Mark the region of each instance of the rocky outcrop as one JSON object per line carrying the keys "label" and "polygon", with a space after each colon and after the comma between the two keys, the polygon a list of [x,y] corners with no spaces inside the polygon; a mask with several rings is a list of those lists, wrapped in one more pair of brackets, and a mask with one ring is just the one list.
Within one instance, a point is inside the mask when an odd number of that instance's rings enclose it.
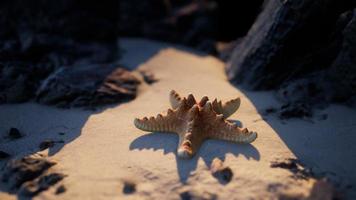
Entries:
{"label": "rocky outcrop", "polygon": [[119,12],[118,28],[121,35],[138,36],[146,37],[161,40],[180,43],[190,46],[209,53],[217,53],[216,44],[217,41],[230,41],[245,35],[260,10],[263,0],[237,1],[230,1],[208,0],[198,1],[186,0],[182,1],[170,0],[148,0],[144,1],[136,0],[121,0],[119,3]]}
{"label": "rocky outcrop", "polygon": [[137,88],[140,82],[137,78],[128,71],[122,68],[118,68],[116,65],[86,64],[69,67],[64,67],[60,68],[45,80],[43,81],[42,85],[37,92],[36,99],[38,102],[46,104],[55,105],[59,107],[93,107],[101,105],[126,101],[136,97]]}
{"label": "rocky outcrop", "polygon": [[19,159],[15,159],[8,162],[4,168],[1,178],[2,188],[11,193],[16,193],[20,196],[25,196],[32,197],[48,189],[62,180],[65,176],[64,174],[51,171],[51,168],[57,163],[52,161],[51,161],[46,158],[39,155],[30,155]]}
{"label": "rocky outcrop", "polygon": [[63,107],[83,106],[88,107],[93,107],[106,104],[126,101],[136,96],[136,88],[140,81],[128,71],[112,63],[116,63],[120,55],[117,46],[117,16],[118,2],[111,0],[99,4],[92,2],[84,2],[77,0],[62,0],[54,3],[42,0],[31,2],[20,0],[0,2],[0,26],[4,28],[0,29],[0,103],[16,103],[28,101],[34,99],[38,102]]}
{"label": "rocky outcrop", "polygon": [[354,2],[349,0],[338,1],[332,0],[307,0],[303,1],[291,0],[284,1],[268,0],[259,16],[246,36],[236,46],[227,68],[228,77],[233,83],[242,85],[251,89],[279,89],[279,97],[288,102],[304,102],[311,104],[333,101],[346,101],[355,97],[355,60],[351,55],[355,54],[356,48],[354,40],[356,34],[355,27],[355,19]]}

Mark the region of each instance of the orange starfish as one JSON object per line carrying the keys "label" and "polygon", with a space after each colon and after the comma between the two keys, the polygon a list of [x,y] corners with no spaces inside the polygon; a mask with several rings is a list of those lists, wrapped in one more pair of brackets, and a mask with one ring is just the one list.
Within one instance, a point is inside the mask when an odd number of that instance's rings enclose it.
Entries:
{"label": "orange starfish", "polygon": [[170,102],[173,109],[168,109],[167,114],[165,115],[159,114],[155,117],[139,119],[137,117],[134,121],[135,126],[139,129],[152,132],[168,132],[177,133],[179,137],[179,146],[177,152],[178,156],[182,158],[192,158],[205,139],[218,139],[242,143],[252,143],[257,137],[257,132],[249,132],[246,128],[242,129],[236,125],[226,120],[226,118],[233,114],[240,107],[240,98],[233,99],[223,104],[222,102],[215,99],[212,103],[208,102],[208,97],[204,96],[199,103],[197,102],[192,94],[189,94],[187,98],[181,98],[173,89],[170,94]]}

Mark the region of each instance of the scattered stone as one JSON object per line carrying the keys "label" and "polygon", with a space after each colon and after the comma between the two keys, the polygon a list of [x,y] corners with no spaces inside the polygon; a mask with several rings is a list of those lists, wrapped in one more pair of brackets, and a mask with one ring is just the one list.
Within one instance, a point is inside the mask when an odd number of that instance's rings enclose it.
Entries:
{"label": "scattered stone", "polygon": [[293,178],[300,179],[309,179],[309,178],[314,176],[311,170],[302,165],[302,164],[299,160],[292,158],[291,158],[284,160],[280,161],[276,161],[272,162],[270,166],[273,168],[279,168],[286,169],[292,172],[293,174]]}
{"label": "scattered stone", "polygon": [[1,178],[2,182],[6,182],[12,190],[13,189],[20,188],[22,184],[23,184],[27,181],[30,181],[35,179],[45,172],[45,171],[57,163],[48,160],[46,159],[41,157],[27,156],[20,159],[13,160],[8,162],[3,171],[4,172]]}
{"label": "scattered stone", "polygon": [[217,199],[217,195],[209,192],[203,191],[205,192],[202,192],[193,190],[191,191],[185,191],[181,193],[180,192],[180,196],[181,200],[215,200]]}
{"label": "scattered stone", "polygon": [[39,147],[41,151],[46,149],[49,148],[53,147],[55,144],[55,142],[51,140],[45,140],[39,144]]}
{"label": "scattered stone", "polygon": [[9,138],[12,139],[18,139],[22,137],[22,135],[18,129],[16,128],[10,128],[8,135]]}
{"label": "scattered stone", "polygon": [[210,168],[210,170],[212,174],[220,183],[225,184],[229,183],[231,180],[233,176],[233,173],[230,167],[224,166],[222,161],[218,158],[215,158],[212,162]]}
{"label": "scattered stone", "polygon": [[296,159],[289,159],[283,162],[272,162],[271,165],[272,168],[276,168],[291,169],[296,169],[298,167],[296,163]]}
{"label": "scattered stone", "polygon": [[124,181],[123,192],[125,194],[131,194],[135,192],[136,192],[136,184],[134,182],[130,181],[126,181],[128,180]]}
{"label": "scattered stone", "polygon": [[147,84],[152,84],[158,81],[158,79],[156,79],[153,73],[146,70],[141,70],[140,73],[142,76],[144,80]]}
{"label": "scattered stone", "polygon": [[50,173],[52,174],[45,175],[38,178],[32,181],[29,181],[23,184],[20,189],[19,192],[20,196],[21,195],[32,197],[40,193],[41,192],[46,190],[60,181],[65,177],[65,175],[60,173]]}
{"label": "scattered stone", "polygon": [[55,194],[58,195],[63,193],[66,192],[67,189],[66,188],[64,185],[60,185],[56,190]]}
{"label": "scattered stone", "polygon": [[320,120],[327,120],[328,118],[328,114],[321,114],[323,115],[319,115],[318,118]]}
{"label": "scattered stone", "polygon": [[6,152],[0,150],[0,160],[9,158],[11,155]]}
{"label": "scattered stone", "polygon": [[300,103],[296,103],[294,104],[286,104],[282,106],[279,112],[279,116],[281,119],[300,118],[308,118],[312,117],[312,109],[308,106],[306,104]]}
{"label": "scattered stone", "polygon": [[270,108],[266,108],[264,112],[264,115],[268,115],[274,113],[278,112],[277,111],[277,109],[272,107],[268,107]]}

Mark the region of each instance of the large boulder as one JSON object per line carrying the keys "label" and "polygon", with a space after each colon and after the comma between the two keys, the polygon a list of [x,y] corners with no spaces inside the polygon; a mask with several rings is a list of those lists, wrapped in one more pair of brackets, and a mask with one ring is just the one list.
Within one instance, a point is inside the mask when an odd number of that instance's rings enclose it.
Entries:
{"label": "large boulder", "polygon": [[83,64],[81,65],[69,66],[60,68],[52,74],[45,80],[43,82],[36,94],[36,100],[39,102],[44,104],[55,105],[59,107],[85,107],[94,108],[94,107],[107,104],[118,103],[130,100],[136,97],[137,88],[140,82],[132,73],[113,64],[110,65],[106,64]]}
{"label": "large boulder", "polygon": [[287,101],[298,102],[302,101],[313,104],[322,101],[346,101],[355,95],[355,85],[354,81],[355,67],[355,59],[350,55],[355,55],[356,46],[354,40],[356,32],[354,22],[355,13],[353,9],[356,2],[349,0],[338,1],[334,0],[288,0],[284,1],[274,0],[267,0],[259,16],[246,36],[236,45],[227,67],[227,74],[231,82],[245,86],[246,88],[258,90],[265,89],[279,89],[279,96]]}

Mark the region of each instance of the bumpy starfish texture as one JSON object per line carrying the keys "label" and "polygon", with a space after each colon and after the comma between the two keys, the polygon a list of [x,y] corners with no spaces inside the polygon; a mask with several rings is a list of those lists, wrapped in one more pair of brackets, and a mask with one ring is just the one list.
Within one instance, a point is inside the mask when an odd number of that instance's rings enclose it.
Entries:
{"label": "bumpy starfish texture", "polygon": [[139,129],[152,132],[166,132],[177,133],[179,137],[179,144],[177,152],[178,156],[182,158],[191,158],[197,151],[205,139],[218,139],[241,143],[252,143],[257,137],[257,133],[248,131],[246,128],[242,129],[237,126],[237,125],[225,120],[230,116],[240,107],[240,98],[237,98],[224,103],[216,99],[211,103],[206,95],[198,103],[192,94],[189,94],[187,98],[181,98],[178,93],[172,90],[170,94],[170,101],[172,108],[168,110],[166,115],[159,114],[155,117],[139,119],[137,117],[134,121],[135,126]]}

